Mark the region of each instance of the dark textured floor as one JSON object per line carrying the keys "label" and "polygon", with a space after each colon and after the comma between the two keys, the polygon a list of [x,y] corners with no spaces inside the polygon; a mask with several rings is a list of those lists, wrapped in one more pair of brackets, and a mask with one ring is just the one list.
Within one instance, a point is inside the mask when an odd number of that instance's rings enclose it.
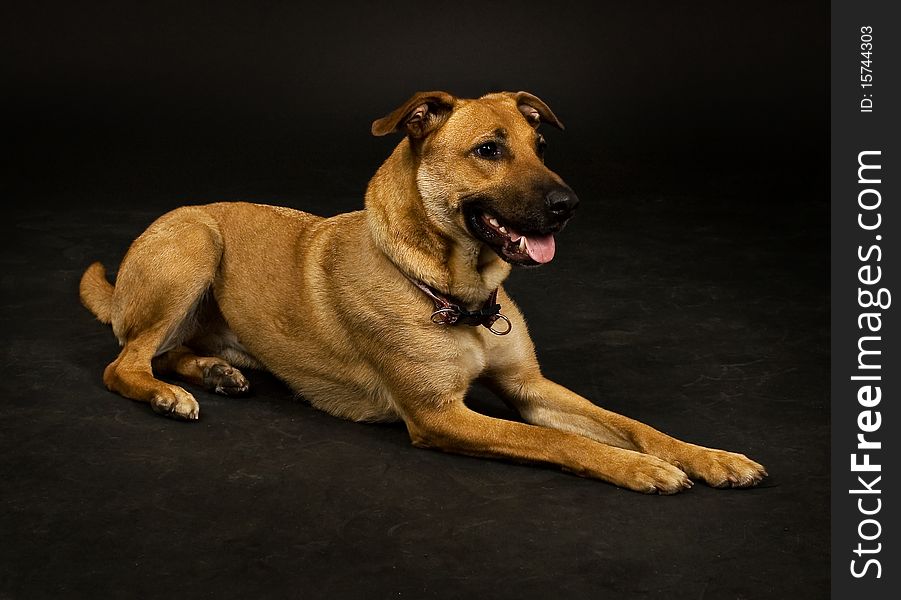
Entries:
{"label": "dark textured floor", "polygon": [[[0,282],[3,333],[0,422],[0,598],[792,598],[824,598],[828,595],[827,224],[822,171],[808,171],[803,181],[771,164],[721,165],[717,171],[644,171],[641,162],[605,165],[557,159],[554,165],[584,198],[580,213],[558,241],[558,258],[544,268],[514,272],[507,286],[526,314],[546,375],[599,403],[690,441],[743,452],[765,464],[771,476],[757,489],[719,491],[699,485],[674,497],[646,496],[550,470],[412,449],[403,427],[351,424],[313,410],[264,373],[248,373],[256,392],[248,399],[227,399],[192,389],[202,404],[202,421],[190,424],[159,418],[145,406],[110,394],[101,383],[102,368],[117,354],[116,340],[78,303],[77,282],[85,266],[98,258],[114,271],[129,242],[163,211],[180,204],[228,199],[274,202],[326,215],[360,207],[362,189],[378,160],[329,164],[291,150],[173,148],[132,154],[96,150],[67,171],[62,149],[24,175],[25,185],[4,192],[14,206],[6,219]],[[490,414],[516,418],[486,392],[475,388],[471,405]]]}

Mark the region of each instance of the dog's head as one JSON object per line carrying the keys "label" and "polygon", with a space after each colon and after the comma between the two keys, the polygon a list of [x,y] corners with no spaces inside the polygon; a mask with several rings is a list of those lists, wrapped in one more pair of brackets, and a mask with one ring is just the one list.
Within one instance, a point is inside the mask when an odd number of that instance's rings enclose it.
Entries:
{"label": "dog's head", "polygon": [[555,236],[572,216],[579,200],[559,176],[545,166],[543,157],[546,143],[538,128],[543,121],[563,130],[563,125],[543,101],[528,92],[505,92],[489,94],[478,99],[458,99],[444,92],[423,92],[415,95],[390,114],[372,123],[372,131],[375,136],[404,131],[418,162],[416,181],[426,212],[437,227],[450,237],[467,236],[485,244],[506,262],[522,265],[535,265],[549,262],[555,254]]}

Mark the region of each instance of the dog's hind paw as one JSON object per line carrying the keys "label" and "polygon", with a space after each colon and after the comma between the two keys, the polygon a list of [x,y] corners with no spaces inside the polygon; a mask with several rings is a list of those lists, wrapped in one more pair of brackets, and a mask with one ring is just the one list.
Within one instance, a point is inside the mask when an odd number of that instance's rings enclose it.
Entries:
{"label": "dog's hind paw", "polygon": [[199,404],[193,396],[183,389],[177,386],[169,386],[164,390],[159,391],[151,398],[150,405],[154,411],[165,416],[192,421],[198,420],[200,409]]}
{"label": "dog's hind paw", "polygon": [[239,370],[226,363],[215,363],[204,369],[203,374],[203,382],[205,388],[218,394],[229,396],[243,395],[249,391],[249,382]]}

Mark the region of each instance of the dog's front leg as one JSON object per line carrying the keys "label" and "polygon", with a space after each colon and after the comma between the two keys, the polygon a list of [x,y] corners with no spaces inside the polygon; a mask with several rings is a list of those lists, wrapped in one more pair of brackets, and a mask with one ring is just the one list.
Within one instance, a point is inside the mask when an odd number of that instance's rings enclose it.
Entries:
{"label": "dog's front leg", "polygon": [[684,472],[659,458],[631,450],[600,443],[583,436],[561,430],[488,417],[467,408],[461,398],[435,406],[421,407],[404,415],[413,444],[418,447],[434,448],[453,453],[539,464],[554,465],[574,474],[603,480],[625,488],[646,493],[672,494],[691,486],[691,482]]}
{"label": "dog's front leg", "polygon": [[750,487],[760,482],[767,475],[764,467],[741,454],[703,447],[676,439],[640,422],[601,408],[570,390],[545,378],[535,368],[496,374],[487,382],[506,402],[516,408],[527,422],[576,434],[610,445],[656,456],[686,472],[692,478],[701,480],[715,487]]}

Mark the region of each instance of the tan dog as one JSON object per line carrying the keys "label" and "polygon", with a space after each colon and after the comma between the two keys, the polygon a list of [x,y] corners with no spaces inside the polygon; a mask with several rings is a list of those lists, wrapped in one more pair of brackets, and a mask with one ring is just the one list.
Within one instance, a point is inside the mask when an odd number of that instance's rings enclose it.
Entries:
{"label": "tan dog", "polygon": [[[539,265],[554,258],[554,234],[564,226],[579,200],[543,162],[544,140],[537,130],[540,121],[563,127],[543,101],[528,93],[493,93],[478,99],[460,99],[443,92],[420,93],[371,127],[375,136],[402,131],[407,134],[369,182],[364,209],[326,219],[290,209],[246,203],[223,203],[178,208],[162,216],[133,242],[121,265],[113,288],[99,262],[89,266],[80,283],[81,300],[103,323],[110,323],[123,349],[102,375],[107,388],[126,397],[147,402],[160,414],[196,421],[200,406],[190,393],[155,377],[166,374],[223,394],[245,393],[249,384],[236,367],[266,368],[315,406],[331,414],[356,421],[404,420],[414,445],[463,454],[556,465],[565,470],[643,492],[675,493],[692,485],[691,477],[721,488],[753,486],[766,475],[763,467],[745,456],[686,443],[602,408],[543,377],[523,317],[501,286],[513,264]],[[488,417],[466,408],[464,396],[478,378],[520,413],[527,424]]]}

